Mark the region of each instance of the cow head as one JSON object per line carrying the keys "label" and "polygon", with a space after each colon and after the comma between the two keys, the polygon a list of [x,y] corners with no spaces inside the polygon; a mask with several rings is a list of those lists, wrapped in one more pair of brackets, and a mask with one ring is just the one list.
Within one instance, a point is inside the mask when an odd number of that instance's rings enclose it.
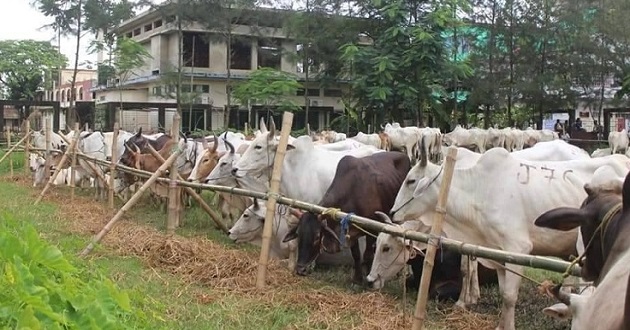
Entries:
{"label": "cow head", "polygon": [[[411,241],[405,242],[402,238],[385,233],[380,233],[377,238],[375,255],[370,272],[367,277],[367,281],[369,286],[374,289],[380,289],[384,286],[386,281],[393,279],[405,266],[410,259],[414,258],[419,248],[415,246]],[[430,228],[425,226],[420,220],[406,222],[402,227],[406,229],[426,232]],[[381,212],[375,212],[385,223],[393,225],[391,219]],[[422,246],[426,244],[418,244]]]}
{"label": "cow head", "polygon": [[264,202],[254,199],[254,203],[245,210],[229,231],[229,238],[236,242],[236,243],[249,242],[261,237],[265,219],[266,207]]}
{"label": "cow head", "polygon": [[610,229],[618,231],[620,218],[619,209],[614,208],[623,201],[620,195],[622,187],[618,182],[612,181],[608,184],[599,186],[584,185],[587,196],[580,208],[562,207],[550,210],[539,216],[535,221],[536,226],[566,231],[579,227],[581,232],[585,248],[585,256],[582,266],[582,277],[588,281],[595,281],[600,277],[602,269],[616,237]]}
{"label": "cow head", "polygon": [[437,202],[437,192],[440,186],[443,167],[428,162],[428,157],[423,138],[420,147],[421,159],[408,173],[396,197],[392,210],[394,222],[399,223],[410,220],[416,220],[421,216],[433,211]]}
{"label": "cow head", "polygon": [[[273,161],[278,147],[279,141],[275,136],[276,130],[275,124],[271,120],[270,131],[262,133],[252,141],[250,145],[235,165],[231,173],[238,178],[240,178],[248,174],[256,174],[268,169],[273,165]],[[287,147],[287,151],[294,149],[294,145],[288,144]]]}
{"label": "cow head", "polygon": [[223,152],[219,153],[217,152],[219,141],[214,133],[214,142],[211,148],[204,137],[202,141],[204,150],[203,153],[195,167],[192,171],[188,180],[192,182],[197,182],[208,176],[217,164],[220,158],[224,154]]}
{"label": "cow head", "polygon": [[322,250],[329,253],[335,253],[341,251],[341,243],[336,233],[329,227],[327,217],[325,216],[319,216],[310,212],[305,212],[299,216],[298,225],[290,230],[285,237],[283,242],[288,242],[294,239],[298,239],[298,254],[295,272],[299,275],[305,276],[309,267],[317,258],[320,254]]}

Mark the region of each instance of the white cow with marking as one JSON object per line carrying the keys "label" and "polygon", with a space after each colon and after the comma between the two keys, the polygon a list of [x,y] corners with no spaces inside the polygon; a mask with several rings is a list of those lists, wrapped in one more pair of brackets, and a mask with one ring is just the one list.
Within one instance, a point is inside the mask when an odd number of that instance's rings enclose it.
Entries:
{"label": "white cow with marking", "polygon": [[415,159],[414,154],[418,143],[422,137],[422,131],[417,127],[409,126],[411,127],[400,127],[400,123],[395,123],[391,124],[387,123],[383,129],[384,133],[386,133],[389,139],[392,148],[399,150],[403,150],[403,148],[412,162]]}
{"label": "white cow with marking", "polygon": [[[356,149],[340,151],[330,151],[314,146],[310,136],[301,136],[288,145],[283,165],[280,192],[290,198],[295,198],[306,202],[315,203],[319,202],[332,182],[338,162],[345,156],[363,157],[383,151],[372,146],[366,146]],[[264,132],[253,140],[248,148],[234,166],[232,172],[237,178],[238,183],[244,188],[265,192],[268,180],[271,175],[269,169],[272,167],[279,141],[273,137],[275,133],[275,125],[272,120],[270,132]],[[265,184],[248,187],[252,180],[241,180],[248,175]]]}
{"label": "white cow with marking", "polygon": [[[628,157],[615,155],[601,158],[555,162],[527,161],[512,156],[505,149],[495,148],[483,154],[472,167],[455,169],[446,209],[447,213],[443,231],[451,238],[473,244],[519,253],[565,257],[575,253],[577,231],[561,232],[537,227],[532,223],[540,214],[557,207],[570,205],[579,206],[585,197],[584,186],[600,166],[609,165],[620,175],[625,175],[630,165]],[[442,167],[427,162],[427,157],[423,154],[422,161],[411,169],[401,187],[392,210],[394,223],[420,219],[431,226],[443,173]],[[494,262],[479,258],[479,262],[489,268],[497,270],[503,300],[500,323],[498,329],[515,330],[514,318],[515,306],[521,281],[520,277],[497,266]],[[523,266],[509,265],[510,269],[519,273],[523,272]]]}
{"label": "white cow with marking", "polygon": [[382,148],[382,142],[381,138],[378,133],[366,134],[362,132],[358,132],[357,136],[352,137],[349,139],[355,140],[363,144],[367,145],[371,145],[378,148]]}
{"label": "white cow with marking", "polygon": [[618,151],[627,152],[630,141],[626,129],[624,129],[620,132],[610,132],[608,137],[608,141],[610,149],[611,149],[611,153],[615,154]]}

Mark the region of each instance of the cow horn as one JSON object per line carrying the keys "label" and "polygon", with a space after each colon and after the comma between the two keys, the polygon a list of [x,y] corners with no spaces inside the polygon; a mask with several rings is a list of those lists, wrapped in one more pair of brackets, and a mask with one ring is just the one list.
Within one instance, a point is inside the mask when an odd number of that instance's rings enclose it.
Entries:
{"label": "cow horn", "polygon": [[272,118],[271,122],[270,127],[268,138],[269,140],[270,138],[270,140],[274,138],[276,129],[275,124],[275,123]]}
{"label": "cow horn", "polygon": [[207,140],[204,136],[202,139],[202,146],[204,150],[207,150],[209,147]]}
{"label": "cow horn", "polygon": [[224,137],[223,138],[224,140],[227,139],[227,135],[228,131],[226,130],[224,133]]}
{"label": "cow horn", "polygon": [[258,199],[257,198],[253,198],[253,210],[257,210],[261,208],[260,207],[258,203]]}
{"label": "cow horn", "polygon": [[142,125],[138,130],[137,134],[136,132],[136,137],[141,137],[142,133]]}
{"label": "cow horn", "polygon": [[570,306],[570,295],[567,293],[560,290],[563,283],[559,283],[551,289],[551,294],[555,297],[561,302],[568,306]]}
{"label": "cow horn", "polygon": [[428,162],[428,159],[425,147],[424,136],[419,140],[421,141],[420,146],[421,150],[420,151],[421,155],[420,166],[422,167],[426,167]]}
{"label": "cow horn", "polygon": [[180,136],[186,141],[187,139],[186,135],[181,131],[179,131]]}
{"label": "cow horn", "polygon": [[215,153],[218,147],[218,142],[219,142],[216,136],[213,131],[214,142],[215,140],[213,147],[211,151],[211,153]]}
{"label": "cow horn", "polygon": [[391,225],[395,225],[394,224],[390,217],[386,214],[380,211],[376,211],[375,214],[382,219],[384,223]]}
{"label": "cow horn", "polygon": [[260,119],[259,130],[263,133],[267,132],[268,130],[264,121],[264,117],[261,117]]}
{"label": "cow horn", "polygon": [[226,145],[230,150],[230,154],[235,154],[235,149],[233,145],[228,141],[224,139],[224,142]]}
{"label": "cow horn", "polygon": [[140,154],[141,152],[140,148],[135,144],[135,143],[134,141],[133,145],[135,149],[135,153],[136,153]]}
{"label": "cow horn", "polygon": [[340,246],[344,246],[343,245],[340,239],[336,233],[328,226],[327,221],[326,219],[323,219],[321,223],[322,224],[322,228],[331,235],[339,242]]}

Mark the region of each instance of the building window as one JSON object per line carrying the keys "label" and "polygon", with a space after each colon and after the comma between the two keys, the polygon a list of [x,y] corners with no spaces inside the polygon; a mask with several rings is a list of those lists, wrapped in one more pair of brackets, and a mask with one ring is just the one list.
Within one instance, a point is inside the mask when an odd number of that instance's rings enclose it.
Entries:
{"label": "building window", "polygon": [[580,111],[579,113],[579,117],[582,118],[588,118],[590,115],[588,111]]}
{"label": "building window", "polygon": [[147,32],[152,30],[153,28],[152,24],[150,23],[151,24],[146,24],[144,27],[144,32]]}
{"label": "building window", "polygon": [[54,100],[56,101],[60,101],[60,92],[58,89],[55,94],[55,96]]}
{"label": "building window", "polygon": [[230,57],[231,61],[230,66],[231,69],[251,70],[251,59],[252,57],[251,40],[246,39],[242,38],[232,40],[230,52]]}
{"label": "building window", "polygon": [[128,38],[132,38],[133,36],[132,32],[128,32],[124,35]]}
{"label": "building window", "polygon": [[141,33],[141,29],[139,28],[137,28],[133,30],[133,36],[137,36],[138,35]]}
{"label": "building window", "polygon": [[192,67],[209,68],[209,43],[205,34],[200,33],[184,32],[183,35],[183,61],[185,67]]}
{"label": "building window", "polygon": [[72,94],[70,89],[68,89],[66,95],[67,99],[65,100],[69,102],[71,101],[71,94]]}
{"label": "building window", "polygon": [[62,102],[66,100],[66,92],[64,89],[61,93],[61,99],[58,101],[62,101]]}
{"label": "building window", "polygon": [[[209,85],[201,84],[195,84],[194,83],[192,92],[197,93],[209,93],[210,91],[210,87]],[[182,92],[187,93],[191,93],[191,91],[190,84],[182,84]]]}
{"label": "building window", "polygon": [[156,20],[153,24],[154,28],[157,28],[162,26],[162,20]]}
{"label": "building window", "polygon": [[[308,95],[306,96],[319,96],[319,89],[308,89]],[[299,96],[304,96],[305,92],[305,90],[301,88],[299,90],[298,88],[296,95]]]}
{"label": "building window", "polygon": [[152,88],[152,94],[158,96],[162,94],[162,91],[161,86],[156,86]]}
{"label": "building window", "polygon": [[279,70],[281,67],[281,43],[279,39],[259,39],[257,48],[258,52],[258,67],[266,67],[275,69]]}
{"label": "building window", "polygon": [[342,97],[342,91],[339,89],[324,89],[323,94],[326,97]]}
{"label": "building window", "polygon": [[306,55],[307,57],[305,60],[305,53],[304,55],[305,48],[303,44],[296,44],[296,51],[298,60],[296,64],[296,73],[305,73],[306,62],[308,62],[308,68],[309,72],[315,73],[320,72],[322,68],[322,64],[316,51],[313,46],[308,47]]}
{"label": "building window", "polygon": [[79,100],[83,100],[84,96],[83,95],[83,87],[80,87],[78,90],[78,98]]}

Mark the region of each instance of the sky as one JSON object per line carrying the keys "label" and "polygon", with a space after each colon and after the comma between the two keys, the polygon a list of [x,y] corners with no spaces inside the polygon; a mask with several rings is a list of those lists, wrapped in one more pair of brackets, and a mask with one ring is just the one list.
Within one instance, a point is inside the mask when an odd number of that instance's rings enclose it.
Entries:
{"label": "sky", "polygon": [[[31,39],[42,41],[53,41],[53,45],[57,46],[56,35],[52,29],[42,29],[41,27],[52,22],[52,18],[47,18],[34,7],[30,5],[31,0],[3,0],[4,5],[0,13],[0,40]],[[76,39],[62,37],[61,44],[61,52],[69,59],[68,66],[73,68],[75,56]],[[90,61],[95,69],[96,54],[89,54],[88,47],[89,43],[94,37],[88,34],[83,39],[81,43],[81,50],[79,56],[79,62]],[[86,64],[79,66],[86,69]]]}

